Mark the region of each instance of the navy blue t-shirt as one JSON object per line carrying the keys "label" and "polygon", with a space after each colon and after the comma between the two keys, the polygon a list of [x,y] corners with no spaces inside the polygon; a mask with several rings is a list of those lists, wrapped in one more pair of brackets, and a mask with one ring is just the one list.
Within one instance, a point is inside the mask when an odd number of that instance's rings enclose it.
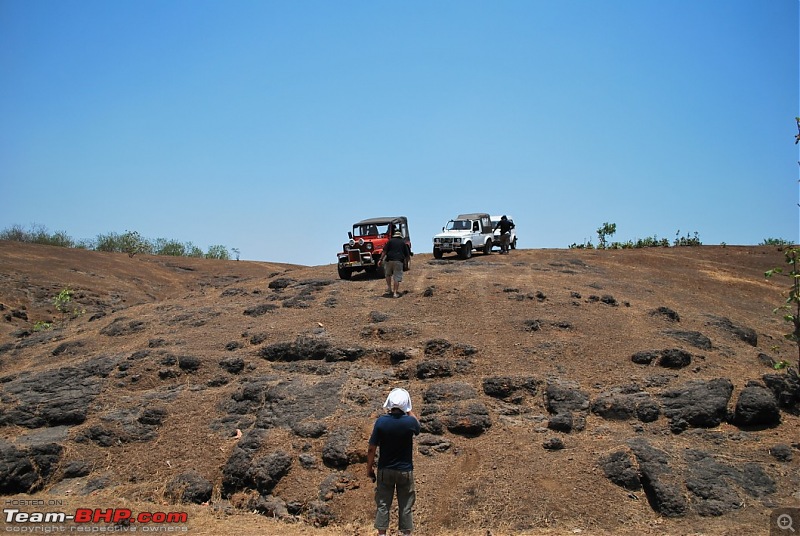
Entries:
{"label": "navy blue t-shirt", "polygon": [[416,418],[403,414],[395,414],[389,413],[378,418],[375,423],[368,444],[379,446],[378,469],[391,469],[401,471],[413,471],[412,457],[413,453],[413,436],[420,434],[420,425]]}

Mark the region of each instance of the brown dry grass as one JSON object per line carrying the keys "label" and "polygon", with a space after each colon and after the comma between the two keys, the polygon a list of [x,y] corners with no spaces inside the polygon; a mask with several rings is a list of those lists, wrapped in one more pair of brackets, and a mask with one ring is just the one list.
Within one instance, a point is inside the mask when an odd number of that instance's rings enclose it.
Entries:
{"label": "brown dry grass", "polygon": [[[25,307],[29,321],[0,322],[0,341],[11,341],[13,331],[55,315],[50,299],[63,287],[71,287],[88,313],[69,322],[59,342],[79,340],[86,344],[77,354],[52,357],[53,342],[0,357],[0,377],[75,363],[100,354],[124,358],[148,347],[150,339],[165,339],[164,352],[200,357],[203,367],[196,373],[161,381],[152,360],[133,361],[129,373],[142,376],[136,384],[111,379],[92,405],[87,422],[70,430],[63,460],[88,460],[112,485],[89,496],[74,496],[81,482],[60,483],[33,496],[37,498],[62,498],[68,507],[130,507],[136,510],[187,510],[191,534],[371,535],[372,490],[361,463],[348,468],[356,484],[330,501],[338,521],[333,527],[319,528],[273,520],[247,512],[224,513],[219,509],[222,468],[237,440],[208,427],[237,386],[237,381],[210,389],[206,382],[222,374],[217,362],[237,354],[249,364],[242,377],[287,375],[277,365],[257,357],[247,338],[254,333],[266,333],[266,344],[293,340],[297,335],[321,329],[338,345],[358,344],[371,349],[403,348],[414,356],[410,364],[394,367],[378,354],[335,369],[348,377],[340,394],[340,411],[325,419],[329,429],[344,425],[355,429],[354,448],[365,448],[372,420],[391,385],[405,385],[420,407],[422,394],[433,380],[399,380],[391,375],[423,358],[424,342],[437,337],[472,345],[478,350],[468,370],[452,379],[469,383],[480,393],[483,377],[506,374],[572,380],[593,397],[614,386],[643,380],[661,371],[632,365],[630,355],[641,350],[687,346],[661,333],[670,327],[699,331],[711,337],[715,348],[702,352],[693,369],[674,373],[671,387],[689,379],[724,377],[734,381],[734,399],[746,382],[767,372],[757,358],[759,352],[792,357],[794,349],[781,337],[787,328],[771,310],[782,301],[780,282],[764,282],[763,271],[781,263],[780,251],[766,247],[706,247],[616,251],[518,250],[507,256],[478,256],[469,262],[432,262],[429,255],[416,255],[399,300],[382,298],[384,282],[361,277],[324,286],[306,308],[286,308],[253,319],[241,313],[276,294],[266,285],[280,275],[298,280],[336,278],[335,266],[305,267],[266,263],[127,256],[0,242],[0,301],[9,310]],[[763,463],[780,484],[770,502],[749,499],[740,510],[719,518],[663,519],[653,512],[642,494],[632,494],[607,481],[596,461],[635,435],[630,423],[605,421],[590,414],[585,431],[564,436],[566,450],[547,453],[540,444],[555,433],[541,430],[546,414],[541,397],[527,397],[514,414],[509,404],[483,397],[492,415],[492,428],[477,439],[448,435],[454,445],[451,451],[430,457],[416,455],[418,533],[439,535],[582,534],[725,534],[766,531],[773,506],[798,506],[798,461],[777,465],[767,452],[771,444],[797,442],[800,419],[786,414],[781,427],[747,434],[742,441],[725,440],[721,446],[691,434],[671,435],[664,418],[644,426],[644,436],[677,458],[685,448],[703,448],[734,461]],[[110,410],[141,408],[145,398],[174,394],[170,400],[152,402],[170,409],[156,440],[106,447],[71,441]],[[164,487],[173,477],[191,468],[217,484],[211,506],[164,504]],[[296,463],[274,492],[287,501],[309,502],[330,469],[303,470]],[[272,430],[264,449],[319,453],[326,439],[297,439],[287,430]],[[708,315],[724,316],[758,331],[759,348],[750,347],[708,324]],[[120,337],[103,336],[99,331],[119,316],[146,322],[145,331]],[[675,327],[648,313],[663,305],[681,314],[681,324]],[[621,304],[614,308],[587,300],[591,294],[614,296]],[[0,436],[11,441],[31,431],[4,426]],[[388,314],[379,332],[370,321],[371,310]],[[712,432],[729,438],[741,432],[725,423]],[[545,327],[537,332],[524,331],[525,320],[539,319]],[[230,353],[224,347],[231,340],[246,343],[243,349]],[[221,298],[222,291],[240,287],[242,294]],[[90,323],[90,315],[103,308],[108,315]],[[569,322],[569,330],[553,327],[557,322]]]}

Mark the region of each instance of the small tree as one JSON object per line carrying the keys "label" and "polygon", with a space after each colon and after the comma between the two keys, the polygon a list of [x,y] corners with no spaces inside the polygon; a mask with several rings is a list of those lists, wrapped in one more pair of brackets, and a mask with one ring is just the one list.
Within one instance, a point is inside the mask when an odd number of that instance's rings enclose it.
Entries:
{"label": "small tree", "polygon": [[769,278],[777,274],[783,274],[791,279],[785,304],[773,310],[774,314],[780,311],[784,311],[783,319],[791,324],[793,329],[790,333],[784,335],[785,338],[796,343],[798,350],[798,370],[800,370],[800,266],[798,266],[800,259],[800,247],[788,247],[784,249],[785,262],[791,266],[789,273],[784,274],[783,269],[778,267],[765,272],[765,276]]}
{"label": "small tree", "polygon": [[76,305],[72,304],[72,298],[75,292],[68,287],[61,290],[58,295],[55,296],[53,300],[53,304],[57,310],[61,315],[60,325],[63,327],[68,315],[74,317],[84,314],[85,310],[79,309]]}
{"label": "small tree", "polygon": [[205,255],[206,258],[212,259],[229,260],[230,256],[228,251],[226,247],[221,245],[213,245],[209,247],[208,251]]}
{"label": "small tree", "polygon": [[611,223],[605,222],[597,231],[599,242],[598,249],[605,249],[607,244],[606,239],[614,235],[616,231],[616,223]]}
{"label": "small tree", "polygon": [[145,253],[149,250],[148,245],[144,239],[140,235],[137,231],[126,231],[120,238],[121,248],[123,252],[127,253],[129,257],[133,257],[138,253]]}

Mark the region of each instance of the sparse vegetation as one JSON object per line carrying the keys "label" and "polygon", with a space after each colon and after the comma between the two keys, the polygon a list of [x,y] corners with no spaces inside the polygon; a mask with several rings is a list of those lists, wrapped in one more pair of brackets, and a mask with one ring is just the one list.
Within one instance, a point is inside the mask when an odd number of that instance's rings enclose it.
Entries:
{"label": "sparse vegetation", "polygon": [[[191,242],[182,242],[172,239],[160,238],[153,240],[149,240],[143,237],[136,231],[127,231],[122,234],[113,232],[97,235],[96,240],[83,240],[77,241],[73,239],[63,231],[51,233],[42,225],[34,224],[27,230],[19,225],[14,225],[0,232],[0,240],[6,240],[71,248],[86,249],[105,252],[125,253],[132,257],[138,254],[145,254],[230,260],[230,255],[227,248],[222,245],[211,245],[206,253],[200,248]],[[233,249],[238,261],[240,253],[238,249]]]}
{"label": "sparse vegetation", "polygon": [[63,289],[54,297],[53,302],[54,305],[61,315],[60,327],[61,325],[63,327],[68,317],[76,317],[85,313],[85,310],[79,308],[71,302],[74,294],[73,290],[67,287]]}
{"label": "sparse vegetation", "polygon": [[782,247],[787,246],[791,246],[794,242],[782,238],[767,238],[758,244],[760,246],[777,246]]}
{"label": "sparse vegetation", "polygon": [[44,331],[48,330],[52,328],[52,324],[51,322],[43,321],[38,321],[34,324],[33,331],[35,332]]}
{"label": "sparse vegetation", "polygon": [[[596,230],[598,236],[599,242],[597,249],[633,249],[654,247],[687,246],[697,246],[702,245],[698,232],[694,232],[693,235],[688,234],[684,237],[680,237],[680,229],[676,233],[676,238],[672,243],[666,238],[659,239],[656,234],[651,237],[640,238],[623,242],[608,242],[607,239],[616,233],[616,224],[606,222]],[[591,240],[587,240],[581,244],[574,243],[568,246],[571,249],[596,249]]]}
{"label": "sparse vegetation", "polygon": [[785,262],[791,267],[789,271],[786,275],[781,267],[777,267],[765,272],[765,277],[770,278],[776,275],[784,275],[790,278],[790,283],[785,302],[783,305],[774,309],[773,313],[784,312],[783,319],[792,325],[792,331],[784,336],[787,339],[796,343],[798,350],[798,370],[800,370],[800,268],[798,267],[800,254],[800,248],[794,247],[787,247],[784,251]]}
{"label": "sparse vegetation", "polygon": [[606,238],[612,236],[616,233],[616,223],[611,223],[605,222],[601,227],[597,229],[597,233],[599,241],[598,249],[606,249]]}

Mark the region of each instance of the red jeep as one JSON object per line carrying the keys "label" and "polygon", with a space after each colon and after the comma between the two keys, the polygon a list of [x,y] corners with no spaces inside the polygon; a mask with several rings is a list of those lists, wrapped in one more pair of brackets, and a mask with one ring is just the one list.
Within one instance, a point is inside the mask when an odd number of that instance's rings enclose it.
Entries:
{"label": "red jeep", "polygon": [[352,232],[348,233],[350,240],[344,244],[342,252],[338,254],[338,274],[341,279],[350,279],[352,273],[365,270],[369,273],[376,273],[383,277],[383,268],[377,265],[385,245],[396,230],[400,231],[406,243],[411,247],[411,245],[406,216],[384,217],[367,219],[354,224]]}

